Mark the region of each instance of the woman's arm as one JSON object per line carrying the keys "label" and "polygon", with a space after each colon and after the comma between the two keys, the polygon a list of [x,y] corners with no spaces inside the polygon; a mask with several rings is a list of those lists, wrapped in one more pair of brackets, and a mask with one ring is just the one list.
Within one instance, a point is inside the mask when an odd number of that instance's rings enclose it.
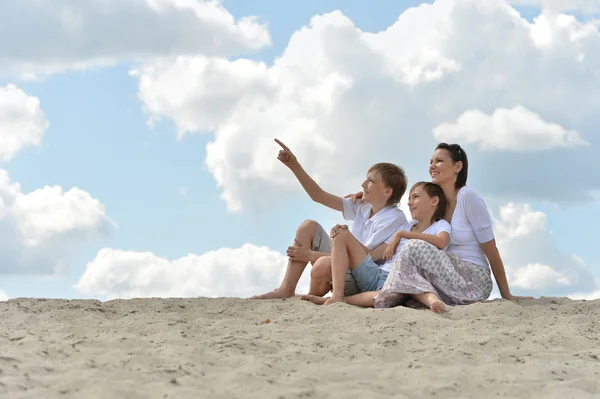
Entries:
{"label": "woman's arm", "polygon": [[511,294],[506,275],[504,265],[496,245],[495,238],[493,240],[480,244],[490,264],[491,269],[499,289],[502,298],[509,300],[534,299],[532,296],[515,296]]}
{"label": "woman's arm", "polygon": [[493,239],[485,243],[479,244],[488,260],[493,274],[499,289],[502,298],[511,299],[512,297],[506,276],[505,269],[498,248],[497,248],[495,239]]}

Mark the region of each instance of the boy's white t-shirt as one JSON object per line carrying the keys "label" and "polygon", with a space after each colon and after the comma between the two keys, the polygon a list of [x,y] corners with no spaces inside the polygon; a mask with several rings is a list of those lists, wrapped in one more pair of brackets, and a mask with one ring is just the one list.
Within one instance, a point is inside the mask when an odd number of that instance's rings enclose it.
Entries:
{"label": "boy's white t-shirt", "polygon": [[478,192],[473,187],[465,186],[459,190],[457,198],[457,204],[451,220],[452,232],[450,244],[448,247],[448,252],[458,256],[462,260],[483,266],[489,267],[488,259],[479,244],[493,240],[494,236],[491,217],[485,202]]}
{"label": "boy's white t-shirt", "polygon": [[[432,224],[426,229],[421,233],[424,234],[438,235],[442,232],[446,232],[451,235],[451,225],[447,221],[442,219]],[[389,273],[391,270],[399,254],[402,247],[409,239],[402,238],[392,258],[379,267],[380,269]],[[396,231],[411,231],[412,227],[418,222],[416,220],[412,220],[400,226],[401,227]],[[384,242],[388,243],[392,240],[392,236]]]}
{"label": "boy's white t-shirt", "polygon": [[403,211],[394,204],[387,206],[371,217],[370,216],[372,208],[371,204],[358,202],[353,204],[350,198],[343,198],[343,216],[345,220],[354,221],[350,230],[354,237],[370,250],[372,250],[383,243],[403,224],[408,221]]}

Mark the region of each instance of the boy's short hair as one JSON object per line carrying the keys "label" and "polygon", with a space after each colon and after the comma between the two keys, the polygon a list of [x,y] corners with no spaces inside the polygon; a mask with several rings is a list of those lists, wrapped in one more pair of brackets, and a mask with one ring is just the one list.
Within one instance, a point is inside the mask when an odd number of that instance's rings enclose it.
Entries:
{"label": "boy's short hair", "polygon": [[374,172],[379,174],[384,184],[388,187],[392,188],[392,194],[388,201],[388,205],[399,203],[407,188],[407,179],[404,170],[397,165],[389,163],[377,163],[370,167],[367,173]]}

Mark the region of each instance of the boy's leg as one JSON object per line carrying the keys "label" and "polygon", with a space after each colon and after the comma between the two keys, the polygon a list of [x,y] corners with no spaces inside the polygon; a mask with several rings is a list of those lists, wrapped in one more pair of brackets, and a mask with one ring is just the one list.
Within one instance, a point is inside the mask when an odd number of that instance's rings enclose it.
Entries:
{"label": "boy's leg", "polygon": [[349,267],[352,271],[359,267],[367,257],[368,255],[354,236],[347,230],[341,230],[333,239],[331,260],[332,264],[332,297],[327,300],[324,304],[328,304],[344,301],[344,291],[346,279],[346,274]]}
{"label": "boy's leg", "polygon": [[310,286],[308,296],[314,296],[321,297],[325,295],[330,291],[331,287],[330,281],[331,273],[331,256],[323,256],[316,261],[312,266],[311,273]]}
{"label": "boy's leg", "polygon": [[[330,252],[331,248],[331,241],[328,235],[324,231],[322,227],[317,222],[310,220],[306,220],[298,227],[295,238],[294,245],[309,248],[313,251],[322,252]],[[296,287],[309,260],[309,259],[294,260],[289,259],[284,277],[280,287],[273,291],[261,295],[253,296],[252,299],[267,299],[288,298],[294,296]]]}
{"label": "boy's leg", "polygon": [[[321,297],[327,294],[331,290],[332,284],[331,275],[332,271],[331,266],[331,256],[323,256],[316,261],[312,266],[311,272],[310,276],[311,276],[309,293],[307,295],[303,295],[302,297],[313,296]],[[346,297],[358,294],[361,292],[358,287],[356,282],[350,270],[348,270],[346,276],[344,294]]]}
{"label": "boy's leg", "polygon": [[345,298],[347,303],[351,305],[356,306],[368,308],[369,307],[373,307],[373,298],[377,295],[378,291],[370,291],[366,292],[363,292],[359,294],[351,296]]}

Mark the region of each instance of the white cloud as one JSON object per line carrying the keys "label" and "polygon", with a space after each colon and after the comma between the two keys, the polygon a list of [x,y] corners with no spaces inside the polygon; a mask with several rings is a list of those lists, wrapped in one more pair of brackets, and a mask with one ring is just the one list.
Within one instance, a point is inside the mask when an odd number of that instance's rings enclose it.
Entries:
{"label": "white cloud", "polygon": [[8,85],[4,87],[0,87],[0,161],[7,161],[11,159],[15,153],[28,146],[39,146],[44,133],[49,126],[49,122],[41,108],[38,98],[27,95],[20,89],[13,85]]}
{"label": "white cloud", "polygon": [[569,131],[558,125],[545,122],[539,115],[519,106],[509,109],[504,108],[496,109],[491,117],[478,110],[467,111],[460,116],[455,123],[445,123],[433,128],[434,137],[439,141],[452,142],[461,142],[467,144],[474,144],[485,150],[524,151],[540,151],[563,147],[575,147],[589,145],[589,143],[581,139],[579,132]]}
{"label": "white cloud", "polygon": [[[148,297],[195,297],[199,296],[210,297],[222,296],[233,297],[247,297],[272,290],[279,286],[287,263],[287,257],[266,247],[261,247],[250,244],[246,244],[237,249],[223,248],[200,255],[190,254],[179,259],[171,260],[157,256],[149,252],[134,252],[106,248],[99,251],[95,259],[88,263],[85,271],[75,288],[83,294],[104,296],[108,299],[117,298]],[[307,288],[306,272],[297,292],[305,292]]]}
{"label": "white cloud", "polygon": [[522,6],[530,6],[539,7],[553,11],[559,12],[560,11],[573,11],[585,13],[591,13],[600,11],[600,0],[509,0],[509,3]]}
{"label": "white cloud", "polygon": [[0,301],[7,301],[9,298],[7,294],[2,290],[0,290]]}
{"label": "white cloud", "polygon": [[[0,274],[10,273],[15,274],[21,273],[50,274],[63,272],[67,269],[72,252],[89,237],[97,233],[106,231],[113,223],[107,218],[104,205],[85,191],[75,187],[65,192],[60,186],[47,186],[24,194],[19,183],[11,181],[9,174],[6,170],[0,168],[0,250]],[[37,98],[29,96],[12,84],[0,89],[0,160],[6,161],[10,159],[20,150],[27,146],[39,145],[49,124]]]}
{"label": "white cloud", "polygon": [[26,77],[58,72],[67,69],[82,69],[94,66],[110,65],[122,61],[141,60],[164,56],[201,53],[209,55],[229,56],[256,50],[270,44],[270,36],[265,26],[251,16],[236,20],[223,6],[221,1],[179,0],[106,0],[98,1],[58,0],[52,1],[20,0],[7,7],[3,7],[0,18],[0,73],[9,74],[14,73]]}
{"label": "white cloud", "polygon": [[562,253],[558,250],[552,232],[547,229],[546,222],[546,215],[542,212],[533,210],[530,205],[510,203],[501,207],[498,218],[493,222],[499,249],[505,265],[508,279],[514,294],[523,292],[528,294],[550,296],[558,295],[565,296],[578,292],[588,293],[600,289],[600,284],[581,258],[576,256]]}
{"label": "white cloud", "polygon": [[573,294],[569,295],[569,298],[576,300],[593,300],[600,299],[600,290],[593,292],[590,294],[580,294],[582,293]]}
{"label": "white cloud", "polygon": [[60,186],[47,186],[29,193],[23,193],[19,184],[11,181],[7,171],[0,169],[0,234],[3,238],[0,244],[0,273],[23,274],[51,274],[65,272],[69,265],[69,260],[73,252],[88,239],[99,233],[107,232],[114,224],[108,218],[103,204],[88,193],[78,188],[72,188],[64,193]]}
{"label": "white cloud", "polygon": [[[145,65],[133,71],[139,80],[139,96],[151,119],[171,118],[181,135],[190,132],[214,132],[214,140],[207,145],[206,165],[215,179],[229,210],[235,212],[246,208],[261,209],[265,192],[278,192],[281,199],[301,190],[288,171],[275,160],[278,148],[271,139],[277,136],[294,150],[306,169],[330,190],[341,194],[357,190],[368,166],[382,160],[397,162],[406,168],[410,180],[426,178],[428,158],[435,145],[434,128],[453,121],[473,109],[492,117],[479,117],[494,129],[483,138],[479,131],[477,145],[465,145],[472,164],[471,179],[485,194],[501,195],[505,198],[546,199],[559,202],[569,199],[585,200],[600,184],[600,175],[591,172],[597,163],[593,147],[569,144],[591,142],[598,137],[600,95],[596,89],[600,84],[600,35],[596,26],[565,15],[543,14],[531,24],[504,1],[441,0],[405,11],[393,25],[379,33],[363,32],[338,11],[312,18],[310,25],[294,32],[285,51],[270,65],[246,59],[230,60],[188,56]],[[558,162],[539,169],[527,166],[547,160],[548,147],[573,167],[584,172],[576,179]],[[555,190],[544,182],[549,174],[565,184],[562,190]],[[477,148],[486,142],[512,151],[490,152]],[[516,150],[517,143],[525,143],[530,151]],[[501,184],[485,177],[498,174]],[[513,129],[500,127],[507,120]],[[507,144],[506,138],[519,138]]]}

